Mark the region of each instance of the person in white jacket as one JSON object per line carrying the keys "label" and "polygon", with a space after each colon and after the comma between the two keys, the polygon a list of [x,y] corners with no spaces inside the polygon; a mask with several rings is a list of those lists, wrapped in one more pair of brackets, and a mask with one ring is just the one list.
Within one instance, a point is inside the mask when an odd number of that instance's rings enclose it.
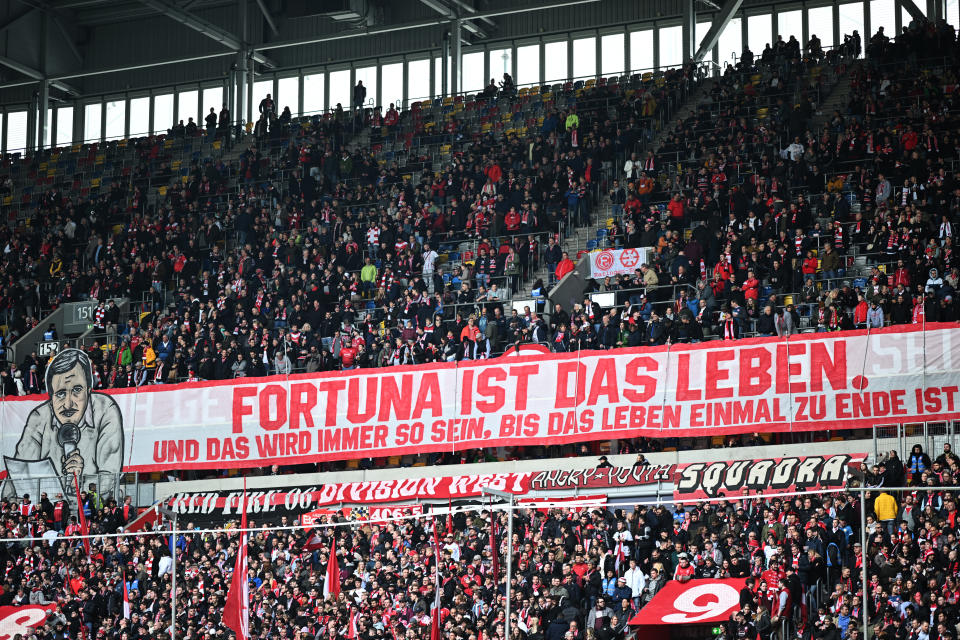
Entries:
{"label": "person in white jacket", "polygon": [[17,396],[23,396],[27,395],[24,384],[22,378],[22,374],[20,370],[16,370],[13,374],[13,378],[17,391]]}
{"label": "person in white jacket", "polygon": [[929,271],[929,277],[925,285],[925,291],[937,294],[943,285],[943,280],[939,275],[937,268],[931,268]]}
{"label": "person in white jacket", "polygon": [[640,602],[647,579],[645,574],[637,565],[636,559],[631,558],[629,562],[629,568],[624,574],[627,586],[630,587],[634,604],[639,607]]}
{"label": "person in white jacket", "polygon": [[625,181],[630,182],[638,178],[642,167],[641,163],[637,158],[636,153],[632,153],[629,159],[625,163],[623,168]]}

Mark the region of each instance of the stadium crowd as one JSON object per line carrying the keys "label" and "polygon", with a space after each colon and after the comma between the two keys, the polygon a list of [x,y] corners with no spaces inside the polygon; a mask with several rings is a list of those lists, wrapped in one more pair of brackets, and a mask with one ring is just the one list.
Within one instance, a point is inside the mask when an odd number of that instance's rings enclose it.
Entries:
{"label": "stadium crowd", "polygon": [[[52,188],[41,200],[29,229],[4,229],[2,309],[10,343],[25,332],[48,305],[83,299],[99,300],[93,323],[98,341],[85,344],[96,364],[97,388],[491,357],[523,341],[543,343],[555,350],[602,349],[815,330],[826,331],[957,319],[958,266],[951,233],[960,205],[955,177],[957,110],[956,73],[942,58],[918,70],[919,61],[956,52],[954,30],[941,22],[914,25],[893,42],[878,32],[867,45],[873,57],[858,61],[859,34],[828,55],[853,88],[846,114],[836,113],[818,134],[806,128],[826,90],[820,44],[779,40],[755,58],[749,51],[714,82],[701,109],[676,125],[659,150],[639,160],[632,151],[651,137],[654,118],[699,80],[692,66],[666,72],[663,83],[637,92],[610,85],[579,89],[538,104],[544,120],[523,138],[513,131],[499,138],[470,118],[450,118],[448,132],[430,134],[419,111],[358,114],[356,122],[376,133],[369,145],[348,151],[348,114],[294,121],[281,113],[236,160],[195,162],[185,183],[150,205],[137,175],[88,200]],[[591,302],[546,313],[539,302],[518,313],[507,302],[524,290],[542,294],[546,284],[572,270],[575,257],[564,254],[555,233],[605,215],[609,205],[612,216],[604,241],[614,246],[655,248],[638,273],[597,283],[597,289],[617,292],[617,305],[608,309]],[[385,161],[384,143],[409,141],[415,135],[450,140],[452,164],[438,169],[412,145],[403,165]],[[4,394],[42,392],[44,360],[33,353],[0,373]],[[144,298],[151,315],[124,318],[109,297]],[[163,159],[162,139],[133,142],[146,168]],[[867,277],[856,274],[858,256],[875,266]],[[500,97],[481,96],[494,119]],[[176,177],[162,161],[158,179]],[[460,257],[450,270],[441,253]]]}
{"label": "stadium crowd", "polygon": [[[740,609],[723,628],[726,638],[785,637],[843,639],[859,637],[864,594],[860,563],[868,563],[867,604],[873,637],[896,640],[955,639],[959,620],[956,495],[942,486],[955,484],[960,462],[947,445],[934,461],[917,444],[905,459],[890,451],[862,474],[873,490],[865,494],[867,520],[860,522],[859,493],[844,491],[793,496],[739,497],[712,503],[581,509],[519,509],[514,520],[511,637],[520,640],[622,640],[629,632],[627,622],[671,580],[736,577],[750,578],[740,597]],[[476,504],[452,515],[422,516],[385,523],[355,522],[339,514],[328,518],[339,525],[307,531],[272,527],[289,525],[287,515],[268,523],[254,515],[249,522],[250,638],[429,638],[437,566],[434,542],[440,543],[440,623],[443,639],[506,638],[503,604],[505,593],[506,514],[488,511],[488,505]],[[27,495],[3,504],[6,543],[0,547],[4,576],[0,605],[57,604],[46,623],[24,635],[42,640],[89,637],[123,640],[169,637],[172,552],[178,555],[177,637],[194,639],[231,638],[220,619],[240,539],[234,532],[180,534],[172,545],[163,530],[90,540],[89,556],[77,538],[77,519],[62,496],[41,495],[35,504]],[[116,532],[135,517],[135,509],[97,494],[95,486],[80,496],[92,535]],[[340,594],[323,596],[331,547],[336,551],[340,572]],[[883,488],[907,484],[917,485],[906,494]],[[860,527],[866,527],[868,549],[860,548]],[[124,615],[124,580],[131,614]],[[355,508],[351,517],[363,519],[368,511]],[[180,519],[186,531],[202,528]],[[33,535],[41,541],[17,541]]]}

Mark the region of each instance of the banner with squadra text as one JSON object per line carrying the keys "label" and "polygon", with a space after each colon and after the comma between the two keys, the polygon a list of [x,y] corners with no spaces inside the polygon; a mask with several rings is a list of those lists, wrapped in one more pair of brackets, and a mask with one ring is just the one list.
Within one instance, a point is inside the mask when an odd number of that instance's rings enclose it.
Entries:
{"label": "banner with squadra text", "polygon": [[29,461],[49,462],[57,471],[70,465],[84,477],[97,473],[178,469],[219,469],[518,445],[541,445],[636,437],[708,436],[739,433],[858,428],[887,423],[960,418],[960,334],[955,325],[927,324],[925,332],[917,328],[795,336],[658,347],[512,357],[493,360],[157,386],[103,393],[86,390],[68,350],[57,355],[62,372],[53,378],[56,394],[0,400],[0,449],[6,457]]}

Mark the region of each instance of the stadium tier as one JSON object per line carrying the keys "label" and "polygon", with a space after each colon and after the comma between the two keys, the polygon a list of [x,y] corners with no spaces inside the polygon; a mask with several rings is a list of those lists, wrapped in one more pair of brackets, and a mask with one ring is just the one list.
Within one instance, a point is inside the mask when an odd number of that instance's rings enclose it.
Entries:
{"label": "stadium tier", "polygon": [[960,432],[960,266],[952,235],[960,214],[957,1],[870,0],[789,5],[745,1],[636,3],[613,0],[520,3],[462,0],[304,2],[48,0],[0,10],[0,67],[0,211],[0,448],[3,452],[0,640],[792,640],[955,640],[960,632],[959,460],[952,450]]}

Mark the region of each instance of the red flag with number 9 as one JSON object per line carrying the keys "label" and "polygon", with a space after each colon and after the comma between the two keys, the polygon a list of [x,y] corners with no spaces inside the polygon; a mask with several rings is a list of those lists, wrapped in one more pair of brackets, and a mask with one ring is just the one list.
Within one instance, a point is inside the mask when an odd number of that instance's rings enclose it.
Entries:
{"label": "red flag with number 9", "polygon": [[49,605],[5,606],[0,607],[0,640],[13,640],[18,634],[24,637],[31,635],[34,628],[42,626],[45,622],[49,612],[56,610],[56,604]]}

